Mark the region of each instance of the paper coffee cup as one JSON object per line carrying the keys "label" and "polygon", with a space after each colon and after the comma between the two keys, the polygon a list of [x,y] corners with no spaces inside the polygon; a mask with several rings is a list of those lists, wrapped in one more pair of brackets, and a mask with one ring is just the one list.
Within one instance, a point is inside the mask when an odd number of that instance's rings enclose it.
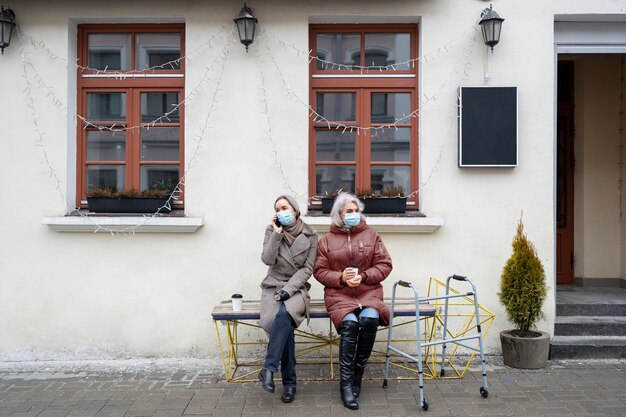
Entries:
{"label": "paper coffee cup", "polygon": [[243,296],[240,294],[233,294],[231,297],[233,311],[241,311],[242,309],[242,302]]}
{"label": "paper coffee cup", "polygon": [[353,267],[355,266],[351,267],[351,269],[355,272],[355,276],[358,275],[359,268],[357,267]]}

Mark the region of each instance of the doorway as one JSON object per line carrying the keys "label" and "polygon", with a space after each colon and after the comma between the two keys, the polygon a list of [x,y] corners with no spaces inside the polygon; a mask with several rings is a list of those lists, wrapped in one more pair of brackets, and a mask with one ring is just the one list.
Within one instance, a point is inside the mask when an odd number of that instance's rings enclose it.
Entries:
{"label": "doorway", "polygon": [[574,98],[574,61],[558,61],[557,84],[557,146],[556,150],[557,156],[556,193],[556,280],[557,284],[572,284],[574,280],[574,111],[575,107]]}
{"label": "doorway", "polygon": [[626,269],[626,226],[624,210],[625,147],[626,137],[626,54],[559,54],[557,64],[556,159],[556,283],[586,286],[622,286]]}

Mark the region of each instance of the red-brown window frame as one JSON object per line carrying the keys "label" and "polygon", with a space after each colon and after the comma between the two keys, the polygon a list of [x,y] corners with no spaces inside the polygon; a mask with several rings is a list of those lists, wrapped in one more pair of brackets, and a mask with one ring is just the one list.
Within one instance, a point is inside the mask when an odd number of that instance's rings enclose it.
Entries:
{"label": "red-brown window frame", "polygon": [[[411,92],[411,111],[418,109],[419,103],[418,78],[418,24],[347,24],[339,25],[316,24],[310,25],[309,38],[310,50],[315,54],[317,50],[317,33],[361,33],[361,51],[365,50],[365,33],[411,33],[410,58],[413,64],[409,70],[382,70],[382,75],[395,74],[401,77],[344,77],[348,75],[372,75],[381,74],[380,70],[353,70],[343,69],[317,70],[317,60],[312,59],[309,65],[309,101],[311,108],[316,109],[317,92],[353,92],[357,93],[356,113],[357,125],[362,127],[382,125],[371,123],[370,106],[365,104],[373,92]],[[371,130],[361,128],[356,140],[355,159],[355,188],[368,188],[371,184],[370,169],[371,165],[398,166],[406,166],[408,163],[390,162],[371,163]],[[419,203],[417,190],[419,186],[419,117],[411,117],[409,122],[397,125],[411,127],[410,152],[409,160],[410,168],[410,185],[412,189],[404,192],[412,193],[407,202],[407,209],[419,210]],[[309,196],[316,195],[316,127],[323,127],[327,122],[314,122],[311,116],[309,126]],[[342,165],[351,164],[350,161],[325,162],[324,165]],[[359,65],[364,66],[365,53],[361,53],[361,61]],[[326,75],[324,78],[314,77],[321,74]],[[310,208],[319,208],[320,206],[311,205]],[[406,74],[412,75],[406,78]]]}
{"label": "red-brown window frame", "polygon": [[[185,59],[179,60],[179,69],[166,69],[139,71],[135,70],[135,34],[140,33],[180,33],[180,57],[185,57],[185,24],[86,24],[78,26],[77,114],[87,119],[87,93],[98,92],[126,92],[126,127],[141,125],[140,96],[141,92],[179,92],[179,104],[184,98],[185,70]],[[131,33],[131,70],[110,70],[111,77],[83,77],[83,75],[98,74],[106,74],[103,70],[88,69],[88,35],[96,33]],[[98,162],[99,165],[125,165],[125,186],[140,189],[140,165],[178,165],[180,177],[184,174],[184,105],[178,107],[179,123],[159,123],[158,127],[179,127],[179,162],[165,161],[157,161],[141,162],[140,141],[140,128],[128,129],[125,133],[131,137],[126,136],[126,158],[124,162],[114,163]],[[77,117],[77,149],[76,174],[77,182],[76,205],[86,209],[86,168],[88,164],[86,140],[87,130],[83,121]],[[184,185],[179,185],[182,192],[178,195],[173,208],[182,209],[184,200]],[[152,74],[162,75],[171,75],[166,77],[159,77]],[[118,76],[127,72],[130,76]]]}

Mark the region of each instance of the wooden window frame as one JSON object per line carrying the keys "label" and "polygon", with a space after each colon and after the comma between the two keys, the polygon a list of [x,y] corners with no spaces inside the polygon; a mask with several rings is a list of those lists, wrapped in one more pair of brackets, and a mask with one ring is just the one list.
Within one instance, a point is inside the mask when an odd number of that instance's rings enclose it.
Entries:
{"label": "wooden window frame", "polygon": [[[316,109],[317,92],[356,92],[356,125],[360,127],[375,127],[384,125],[371,122],[371,93],[411,93],[411,112],[415,111],[419,107],[418,66],[415,60],[418,56],[418,24],[312,24],[309,33],[310,51],[317,52],[317,33],[361,33],[361,61],[359,65],[363,66],[365,57],[364,51],[365,33],[411,33],[410,58],[414,64],[410,70],[383,70],[341,69],[319,70],[315,58],[309,63],[309,101],[311,108]],[[355,152],[356,161],[326,161],[322,165],[355,165],[355,188],[362,189],[371,187],[371,166],[410,166],[410,190],[404,191],[412,194],[407,201],[407,210],[419,210],[419,193],[415,192],[419,187],[419,117],[411,117],[407,122],[396,125],[411,128],[409,162],[371,161],[371,131],[367,129],[360,129],[356,137]],[[328,124],[324,122],[315,123],[311,117],[309,125],[309,196],[316,195],[316,168],[318,164],[316,156],[316,130]],[[310,208],[314,209],[322,207],[311,202]]]}
{"label": "wooden window frame", "polygon": [[[145,70],[141,71],[135,70],[135,36],[139,33],[180,33],[180,57],[185,57],[185,24],[86,24],[78,26],[77,113],[87,120],[87,93],[126,92],[126,117],[125,126],[139,126],[143,124],[141,120],[141,104],[140,95],[144,92],[175,92],[179,94],[179,103],[184,100],[185,72],[185,59],[180,59],[179,69]],[[126,130],[126,157],[124,161],[93,161],[100,165],[125,165],[125,187],[140,189],[140,171],[142,165],[177,165],[181,177],[184,173],[184,127],[185,113],[184,104],[178,108],[179,122],[175,123],[167,122],[157,124],[155,128],[166,127],[179,127],[179,161],[141,161],[141,128]],[[108,71],[88,69],[88,34],[131,33],[131,70],[112,70]],[[86,208],[87,165],[87,131],[95,129],[85,128],[84,121],[77,117],[77,156],[76,160],[77,180],[76,205],[81,208]],[[184,208],[184,187],[180,185],[182,192],[178,195],[173,208],[180,209]],[[104,126],[112,124],[100,120]]]}

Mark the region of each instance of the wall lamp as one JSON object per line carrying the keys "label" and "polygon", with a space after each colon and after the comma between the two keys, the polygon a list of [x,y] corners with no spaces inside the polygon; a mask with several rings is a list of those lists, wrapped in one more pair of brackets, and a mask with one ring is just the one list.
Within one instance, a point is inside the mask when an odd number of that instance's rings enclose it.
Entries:
{"label": "wall lamp", "polygon": [[11,37],[13,28],[15,25],[15,13],[10,9],[4,9],[3,6],[0,6],[0,50],[3,55],[4,49],[10,45]]}
{"label": "wall lamp", "polygon": [[505,19],[501,18],[492,8],[492,4],[490,7],[484,9],[481,13],[481,19],[479,23],[481,26],[484,42],[489,48],[490,46],[493,53],[493,47],[499,42],[500,38],[501,29],[502,23]]}
{"label": "wall lamp", "polygon": [[244,2],[244,6],[239,13],[239,14],[234,20],[237,26],[238,31],[240,40],[242,44],[246,46],[246,53],[248,50],[248,46],[253,43],[256,25],[258,23],[258,19],[254,17],[250,8],[249,9]]}

